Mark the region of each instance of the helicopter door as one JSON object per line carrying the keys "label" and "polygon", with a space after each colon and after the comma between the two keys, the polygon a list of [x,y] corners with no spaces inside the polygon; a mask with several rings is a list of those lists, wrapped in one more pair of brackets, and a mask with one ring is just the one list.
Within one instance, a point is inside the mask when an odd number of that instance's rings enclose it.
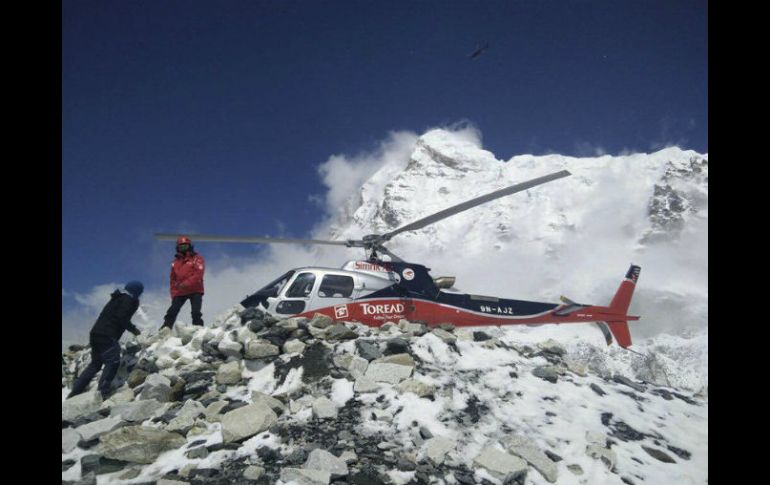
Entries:
{"label": "helicopter door", "polygon": [[[355,284],[354,279],[351,275],[329,274],[324,274],[317,291],[314,294],[312,305],[313,308],[322,308],[340,305],[348,303],[354,298]],[[340,316],[347,314],[343,311]]]}
{"label": "helicopter door", "polygon": [[276,313],[290,315],[304,312],[310,303],[316,281],[316,277],[314,273],[308,272],[302,272],[297,275],[280,300],[276,307]]}

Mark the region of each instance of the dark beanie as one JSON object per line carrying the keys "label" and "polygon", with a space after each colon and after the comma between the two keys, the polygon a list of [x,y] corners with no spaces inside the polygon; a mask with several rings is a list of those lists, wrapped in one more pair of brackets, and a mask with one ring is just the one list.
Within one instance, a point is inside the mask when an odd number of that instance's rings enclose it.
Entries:
{"label": "dark beanie", "polygon": [[135,298],[139,298],[143,291],[144,287],[142,283],[138,281],[129,281],[125,286],[125,290]]}

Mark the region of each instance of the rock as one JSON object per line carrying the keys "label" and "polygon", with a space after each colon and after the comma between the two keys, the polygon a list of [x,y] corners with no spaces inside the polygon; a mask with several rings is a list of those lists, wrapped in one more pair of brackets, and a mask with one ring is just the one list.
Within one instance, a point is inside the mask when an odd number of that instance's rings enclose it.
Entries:
{"label": "rock", "polygon": [[596,459],[600,459],[611,470],[613,469],[617,460],[615,452],[607,448],[601,444],[591,444],[586,447],[586,454],[591,457]]}
{"label": "rock", "polygon": [[228,339],[222,339],[217,346],[217,350],[222,354],[228,357],[241,358],[241,352],[243,348],[242,344],[238,342],[234,342]]}
{"label": "rock", "polygon": [[308,331],[313,338],[322,339],[326,338],[326,333],[328,328],[318,328],[313,326],[309,326]]}
{"label": "rock", "polygon": [[73,450],[81,439],[80,435],[75,429],[71,428],[63,428],[62,431],[62,454],[66,454]]}
{"label": "rock", "polygon": [[73,421],[79,417],[97,412],[100,408],[103,401],[99,392],[95,391],[93,392],[86,392],[69,398],[62,402],[62,421]]}
{"label": "rock", "polygon": [[584,363],[576,361],[568,358],[564,360],[564,361],[568,369],[575,374],[583,377],[587,376],[587,365]]}
{"label": "rock", "polygon": [[601,388],[597,385],[595,383],[591,383],[590,386],[591,390],[592,390],[597,394],[600,396],[602,396],[606,395],[606,392]]}
{"label": "rock", "polygon": [[473,335],[473,341],[480,342],[492,339],[493,337],[482,331],[474,331],[472,335]]}
{"label": "rock", "polygon": [[245,354],[246,358],[253,359],[257,359],[279,355],[280,351],[279,347],[264,340],[251,340],[247,345]]}
{"label": "rock", "polygon": [[253,320],[248,323],[248,328],[251,332],[256,333],[257,333],[266,328],[266,326],[263,320]]}
{"label": "rock", "polygon": [[107,409],[112,407],[115,405],[128,403],[133,401],[135,397],[133,390],[129,387],[118,391],[101,404],[101,409]]}
{"label": "rock", "polygon": [[504,443],[509,453],[518,456],[526,461],[541,473],[548,482],[553,483],[557,480],[558,474],[556,465],[537,445],[532,439],[522,436],[515,435],[506,439]]}
{"label": "rock", "polygon": [[247,438],[266,430],[277,421],[277,416],[269,406],[263,402],[256,402],[229,412],[224,415],[221,420],[223,441],[229,443]]}
{"label": "rock", "polygon": [[170,379],[160,374],[150,374],[145,380],[143,388],[139,399],[146,400],[154,399],[159,402],[167,402],[171,400],[172,392]]}
{"label": "rock", "polygon": [[206,408],[202,404],[197,401],[190,399],[188,399],[182,407],[177,413],[177,417],[188,416],[192,418],[196,418],[200,416],[205,414]]}
{"label": "rock", "polygon": [[563,372],[560,368],[555,366],[550,365],[548,366],[540,366],[535,368],[531,373],[535,376],[552,383],[556,383],[559,377]]}
{"label": "rock", "polygon": [[333,324],[333,320],[328,316],[319,313],[315,313],[312,319],[308,323],[309,328],[325,329]]}
{"label": "rock", "polygon": [[516,480],[523,482],[527,472],[527,466],[526,461],[490,446],[483,449],[474,459],[474,464],[484,468],[496,478],[506,483]]}
{"label": "rock", "polygon": [[661,450],[644,446],[642,447],[649,455],[658,460],[665,463],[677,463],[674,459],[667,454]]}
{"label": "rock", "polygon": [[173,367],[175,363],[175,361],[172,357],[164,355],[158,358],[155,363],[159,369],[169,369]]}
{"label": "rock", "polygon": [[188,482],[184,481],[175,480],[167,479],[161,479],[156,482],[156,485],[188,485]]}
{"label": "rock", "polygon": [[422,398],[427,396],[434,395],[436,390],[435,386],[411,378],[403,381],[396,386],[397,390],[401,393],[411,392]]}
{"label": "rock", "polygon": [[296,339],[292,339],[287,341],[283,346],[283,353],[302,353],[306,346],[301,340]]}
{"label": "rock", "polygon": [[279,415],[286,411],[286,405],[280,401],[264,393],[257,391],[253,391],[251,397],[252,403],[262,402],[272,409],[277,415]]}
{"label": "rock", "polygon": [[327,418],[337,418],[337,409],[335,403],[327,398],[323,396],[316,399],[312,404],[313,416],[320,419]]}
{"label": "rock", "polygon": [[81,458],[81,474],[84,476],[92,473],[97,475],[116,472],[121,470],[126,467],[129,463],[125,461],[112,459],[97,455],[86,455]]}
{"label": "rock", "polygon": [[170,420],[168,424],[165,429],[170,432],[177,432],[185,436],[189,431],[195,424],[195,418],[188,415],[184,415],[182,416],[178,416]]}
{"label": "rock", "polygon": [[427,329],[426,325],[418,323],[412,323],[406,320],[401,320],[398,325],[398,327],[402,332],[407,333],[411,335],[419,336],[423,335],[427,333]]}
{"label": "rock", "polygon": [[125,423],[122,418],[112,417],[108,417],[81,426],[76,429],[84,441],[90,441],[106,433],[111,432]]}
{"label": "rock", "polygon": [[185,444],[186,440],[178,434],[154,428],[139,426],[124,427],[100,437],[100,443],[97,447],[99,453],[108,458],[136,463],[148,464],[154,462],[161,453],[173,449],[178,448]]}
{"label": "rock", "polygon": [[400,354],[404,354],[408,353],[409,349],[409,344],[406,340],[402,338],[396,337],[386,341],[386,345],[385,354],[388,355]]}
{"label": "rock", "polygon": [[369,377],[363,376],[355,380],[354,391],[360,393],[368,393],[375,392],[379,389],[379,385],[375,383],[375,381]]}
{"label": "rock", "polygon": [[415,365],[414,359],[407,353],[400,353],[398,354],[393,354],[374,360],[369,364],[396,364],[413,368]]}
{"label": "rock", "polygon": [[364,377],[376,382],[384,382],[392,384],[396,384],[412,375],[413,367],[403,365],[387,363],[379,363],[371,362],[368,367]]}
{"label": "rock", "polygon": [[359,356],[369,361],[382,357],[382,353],[376,345],[366,341],[358,340],[356,342],[356,347],[357,347]]}
{"label": "rock", "polygon": [[144,383],[145,379],[150,373],[140,368],[134,368],[130,373],[127,379],[127,382],[130,388],[134,388]]}
{"label": "rock", "polygon": [[130,480],[137,477],[141,472],[141,468],[132,468],[127,470],[123,473],[119,475],[118,474],[118,479],[121,480]]}
{"label": "rock", "polygon": [[200,328],[195,326],[189,325],[175,325],[174,329],[178,337],[181,339],[182,345],[187,345],[194,337],[196,333]]}
{"label": "rock", "polygon": [[572,473],[578,476],[582,475],[584,473],[582,468],[580,465],[576,464],[571,464],[566,467],[572,472]]}
{"label": "rock", "polygon": [[419,430],[420,437],[426,440],[433,438],[433,435],[427,427],[422,426]]}
{"label": "rock", "polygon": [[257,481],[265,473],[265,469],[259,466],[252,465],[246,468],[243,473],[243,477],[248,480]]}
{"label": "rock", "polygon": [[207,457],[209,453],[208,449],[204,446],[199,446],[201,447],[194,448],[185,453],[185,456],[190,459],[201,459]]}
{"label": "rock", "polygon": [[284,482],[293,482],[297,485],[328,485],[330,480],[330,476],[329,472],[319,470],[315,470],[296,468],[281,468],[280,479]]}
{"label": "rock", "polygon": [[439,328],[435,328],[431,331],[436,337],[440,338],[443,342],[448,344],[455,343],[457,339],[457,337],[449,332],[443,329]]}
{"label": "rock", "polygon": [[119,417],[126,421],[133,422],[140,422],[150,418],[156,417],[162,415],[165,410],[165,406],[161,403],[153,399],[154,400],[139,400],[124,404],[113,406],[111,409],[110,416]]}
{"label": "rock", "polygon": [[427,440],[420,450],[424,453],[426,458],[430,460],[433,464],[438,465],[442,464],[447,453],[455,449],[457,443],[453,440],[442,437],[436,437]]}
{"label": "rock", "polygon": [[621,375],[615,374],[613,377],[613,381],[630,387],[639,392],[645,392],[645,386],[635,383],[626,377]]}
{"label": "rock", "polygon": [[354,355],[348,367],[349,374],[356,380],[364,376],[368,367],[369,362],[365,359]]}
{"label": "rock", "polygon": [[560,357],[566,354],[566,352],[562,345],[552,339],[546,340],[548,341],[542,342],[537,345],[543,352],[555,355]]}
{"label": "rock", "polygon": [[217,372],[216,381],[219,384],[235,384],[240,381],[242,376],[239,361],[234,361],[229,363],[221,364]]}
{"label": "rock", "polygon": [[354,339],[358,337],[357,333],[349,328],[343,324],[337,324],[328,328],[324,337],[328,340],[347,340]]}
{"label": "rock", "polygon": [[339,458],[324,450],[320,449],[315,449],[311,451],[307,460],[303,466],[303,468],[328,472],[332,478],[340,478],[348,475],[349,471],[346,463],[343,459]]}
{"label": "rock", "polygon": [[309,395],[304,395],[298,399],[290,401],[289,408],[291,413],[295,414],[300,411],[306,408],[311,407],[314,400],[313,396]]}
{"label": "rock", "polygon": [[358,456],[357,455],[354,451],[346,450],[341,454],[339,458],[345,462],[347,464],[353,463],[357,461],[358,460]]}
{"label": "rock", "polygon": [[436,327],[447,332],[453,332],[455,329],[455,325],[450,323],[441,323]]}

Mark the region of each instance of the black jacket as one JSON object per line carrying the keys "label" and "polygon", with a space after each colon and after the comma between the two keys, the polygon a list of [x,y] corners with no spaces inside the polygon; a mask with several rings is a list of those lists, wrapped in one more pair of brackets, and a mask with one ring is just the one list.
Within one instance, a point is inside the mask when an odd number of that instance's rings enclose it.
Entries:
{"label": "black jacket", "polygon": [[139,335],[139,329],[130,322],[131,318],[139,307],[139,300],[130,295],[119,290],[115,290],[111,295],[111,299],[105,306],[91,330],[90,335],[119,339],[126,329],[135,335]]}

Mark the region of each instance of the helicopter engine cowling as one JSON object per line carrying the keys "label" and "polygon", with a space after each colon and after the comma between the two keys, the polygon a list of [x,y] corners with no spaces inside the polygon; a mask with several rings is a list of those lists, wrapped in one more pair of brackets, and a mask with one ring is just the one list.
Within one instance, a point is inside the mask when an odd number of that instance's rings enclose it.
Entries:
{"label": "helicopter engine cowling", "polygon": [[450,276],[444,276],[440,277],[432,278],[436,286],[441,289],[448,289],[454,286],[455,280],[456,282],[456,277]]}

